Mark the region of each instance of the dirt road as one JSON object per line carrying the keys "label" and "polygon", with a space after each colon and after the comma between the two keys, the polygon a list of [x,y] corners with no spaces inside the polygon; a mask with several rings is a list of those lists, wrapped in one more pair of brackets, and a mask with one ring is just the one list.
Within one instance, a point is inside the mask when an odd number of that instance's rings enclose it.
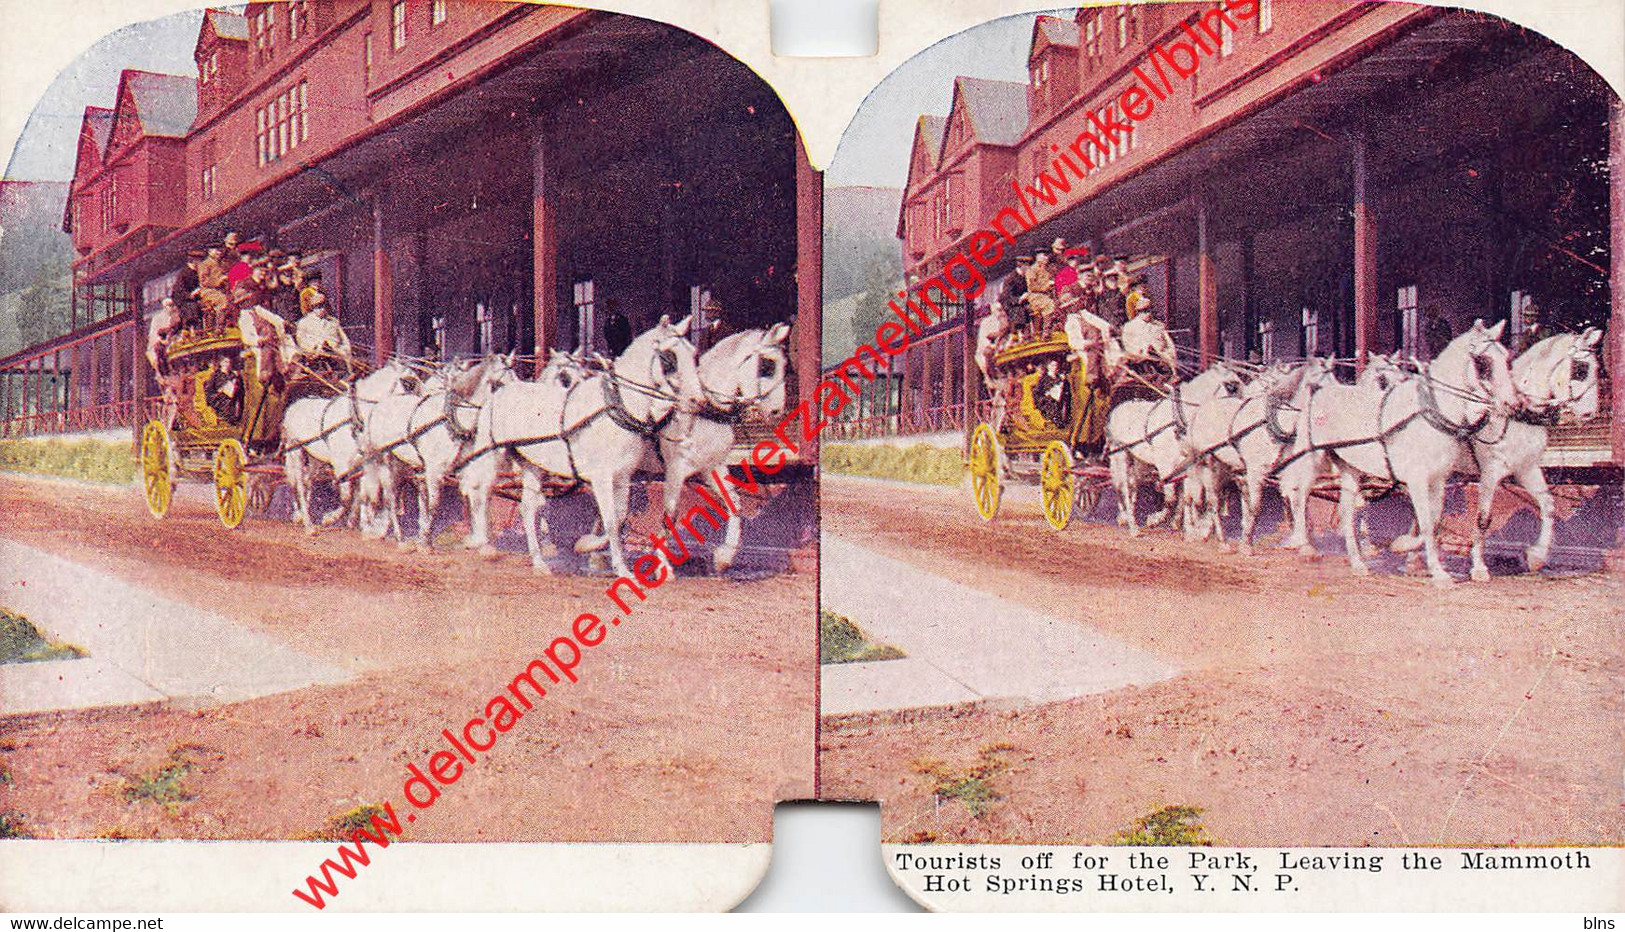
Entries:
{"label": "dirt road", "polygon": [[963,708],[911,717],[826,718],[820,747],[825,796],[882,799],[888,841],[1100,843],[1162,806],[1199,806],[1208,832],[1221,843],[1235,845],[1544,844],[1625,842],[1625,624],[1620,576],[1506,577],[1438,592],[1419,577],[1352,578],[1338,557],[1310,561],[1278,550],[1247,558],[1158,532],[1134,541],[1117,528],[1090,523],[1053,534],[1032,506],[1010,505],[991,526],[977,519],[966,492],[826,477],[821,491],[825,532],[1146,649],[1185,671],[1168,682],[1060,703],[998,710]]}
{"label": "dirt road", "polygon": [[[399,801],[407,764],[445,746],[439,729],[461,727],[579,613],[604,605],[605,577],[535,577],[518,555],[487,561],[463,552],[410,554],[338,529],[309,538],[289,524],[258,519],[226,532],[205,502],[180,498],[165,521],[151,519],[135,492],[0,477],[0,533],[226,617],[356,673],[352,682],[191,711],[168,705],[0,719],[0,809],[21,814],[27,830],[40,837],[297,838],[361,803]],[[577,668],[581,683],[554,690],[407,831],[414,840],[760,841],[770,837],[773,801],[811,793],[816,634],[812,623],[813,577],[787,574],[748,583],[686,577],[663,586]],[[169,805],[124,796],[178,759],[187,765]]]}

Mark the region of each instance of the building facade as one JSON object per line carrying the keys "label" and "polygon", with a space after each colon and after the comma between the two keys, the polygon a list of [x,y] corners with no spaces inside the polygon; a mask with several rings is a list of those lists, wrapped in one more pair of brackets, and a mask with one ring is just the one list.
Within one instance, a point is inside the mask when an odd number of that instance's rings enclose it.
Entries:
{"label": "building facade", "polygon": [[[1617,372],[1623,299],[1609,257],[1623,230],[1625,171],[1609,171],[1625,132],[1616,95],[1579,59],[1535,33],[1484,14],[1402,3],[1233,1],[1226,3],[1138,3],[1080,9],[1070,18],[1038,16],[1030,39],[1027,84],[957,79],[949,113],[918,121],[897,231],[909,280],[933,278],[1003,211],[1017,205],[1031,223],[1004,223],[1014,241],[988,279],[1013,271],[1013,257],[1043,248],[1058,235],[1101,252],[1146,258],[1150,292],[1192,365],[1219,356],[1273,360],[1318,355],[1355,359],[1402,348],[1426,359],[1427,328],[1441,319],[1456,334],[1477,318],[1508,321],[1513,341],[1540,316],[1552,327],[1606,326]],[[883,388],[842,430],[853,436],[961,431],[984,414],[988,401],[968,357],[975,314],[957,308],[897,358]],[[1574,463],[1625,462],[1617,378],[1611,420],[1554,437],[1554,447],[1576,449]],[[1136,82],[1159,89],[1153,112],[1132,121],[1132,132],[1102,133]],[[1063,155],[1084,170],[1062,179]],[[1067,183],[1045,188],[1044,174]]]}
{"label": "building facade", "polygon": [[391,353],[456,355],[601,345],[607,315],[623,313],[637,330],[720,301],[725,324],[742,327],[793,321],[793,357],[808,391],[818,374],[821,179],[808,164],[789,116],[770,88],[740,63],[695,36],[650,20],[559,6],[464,0],[296,0],[206,11],[194,50],[196,73],[188,77],[124,71],[111,109],[87,108],[64,224],[75,245],[73,330],[0,361],[0,411],[6,435],[141,425],[155,405],[156,388],[144,360],[145,318],[157,308],[189,248],[216,243],[230,230],[300,253],[316,267],[353,342],[381,358]]}

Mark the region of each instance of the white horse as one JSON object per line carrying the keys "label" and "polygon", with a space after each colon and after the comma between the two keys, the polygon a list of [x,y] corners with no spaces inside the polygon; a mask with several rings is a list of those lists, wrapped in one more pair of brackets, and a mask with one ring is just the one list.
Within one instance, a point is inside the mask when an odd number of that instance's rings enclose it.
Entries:
{"label": "white horse", "polygon": [[[382,399],[402,391],[404,386],[416,387],[416,376],[403,364],[392,361],[353,383],[348,393],[330,398],[302,398],[288,405],[283,412],[282,429],[284,473],[294,492],[294,521],[303,523],[307,533],[315,533],[316,528],[309,511],[314,461],[330,467],[340,491],[341,505],[323,517],[322,526],[331,524],[351,508],[356,474],[360,471],[364,456],[361,432],[367,412]],[[362,495],[362,524],[369,524],[372,502]]]}
{"label": "white horse", "polygon": [[[388,529],[404,549],[413,546],[432,550],[431,528],[445,480],[473,442],[479,411],[495,389],[518,380],[513,368],[514,354],[453,362],[436,370],[416,394],[385,397],[367,416],[364,437],[369,454],[366,465],[367,485],[379,488],[388,518]],[[416,483],[418,507],[418,532],[414,541],[406,541],[399,525],[398,490],[402,481],[410,478]]]}
{"label": "white horse", "polygon": [[1419,375],[1388,387],[1327,385],[1310,394],[1301,413],[1291,461],[1281,471],[1283,490],[1292,485],[1296,508],[1304,509],[1323,453],[1335,466],[1340,489],[1339,516],[1351,569],[1358,575],[1368,575],[1355,526],[1362,475],[1403,483],[1410,498],[1433,582],[1442,588],[1454,582],[1440,560],[1435,532],[1442,508],[1445,484],[1471,439],[1488,429],[1493,437],[1517,403],[1506,348],[1498,342],[1505,322],[1489,328],[1476,320],[1473,327],[1451,342]]}
{"label": "white horse", "polygon": [[[1232,483],[1239,487],[1241,507],[1240,551],[1247,555],[1253,554],[1253,536],[1265,487],[1295,438],[1297,415],[1310,391],[1333,376],[1328,360],[1314,358],[1295,368],[1276,366],[1266,370],[1246,386],[1238,397],[1220,395],[1203,405],[1190,420],[1189,443],[1198,452],[1192,469],[1208,505],[1208,521],[1222,546],[1226,542],[1217,507],[1225,488]],[[1294,529],[1288,540],[1298,538],[1301,516],[1293,512]]]}
{"label": "white horse", "polygon": [[521,472],[522,492],[520,511],[534,571],[548,573],[538,535],[538,521],[547,477],[590,484],[608,538],[614,572],[629,576],[620,532],[632,475],[644,458],[647,444],[674,421],[686,432],[703,400],[693,345],[685,337],[690,319],[673,326],[664,316],[658,325],[633,341],[607,372],[595,372],[566,389],[556,382],[515,382],[496,391],[480,412],[474,456],[462,473],[464,493],[469,494],[472,530],[467,544],[484,549],[490,548],[487,506],[500,468],[510,460]]}
{"label": "white horse", "polygon": [[[1561,334],[1542,340],[1514,359],[1510,367],[1513,384],[1525,406],[1506,421],[1499,437],[1489,428],[1472,438],[1470,458],[1460,464],[1463,472],[1478,475],[1478,508],[1471,554],[1473,581],[1488,581],[1489,573],[1482,556],[1494,499],[1500,483],[1510,476],[1535,500],[1539,513],[1538,539],[1525,550],[1530,572],[1538,572],[1548,561],[1555,525],[1555,504],[1540,465],[1547,446],[1549,426],[1564,414],[1580,422],[1596,417],[1600,410],[1599,365],[1596,349],[1604,333],[1598,329],[1589,329],[1579,334]],[[1423,543],[1414,531],[1395,540],[1390,548],[1396,552],[1414,551]]]}
{"label": "white horse", "polygon": [[[756,328],[725,337],[701,356],[697,369],[707,404],[697,414],[685,438],[675,422],[664,429],[643,464],[646,471],[663,473],[663,513],[675,523],[682,491],[690,478],[701,475],[723,502],[732,498],[720,483],[719,470],[724,472],[735,441],[737,424],[746,416],[758,416],[773,422],[783,413],[786,403],[787,356],[782,346],[789,333],[789,325],[780,323],[765,331]],[[743,521],[737,508],[728,511],[723,542],[713,550],[714,570],[720,573],[732,565],[738,551]],[[602,549],[608,542],[600,530],[579,539],[574,548],[581,554]]]}
{"label": "white horse", "polygon": [[[1187,432],[1190,419],[1209,399],[1239,394],[1244,384],[1239,374],[1225,362],[1218,362],[1183,385],[1176,385],[1167,397],[1157,400],[1131,400],[1115,406],[1107,417],[1106,442],[1113,483],[1119,497],[1119,523],[1127,527],[1131,537],[1140,536],[1135,513],[1138,488],[1144,481],[1166,486],[1192,457]],[[1180,496],[1187,535],[1192,534],[1198,523],[1192,512],[1195,507],[1188,494]]]}

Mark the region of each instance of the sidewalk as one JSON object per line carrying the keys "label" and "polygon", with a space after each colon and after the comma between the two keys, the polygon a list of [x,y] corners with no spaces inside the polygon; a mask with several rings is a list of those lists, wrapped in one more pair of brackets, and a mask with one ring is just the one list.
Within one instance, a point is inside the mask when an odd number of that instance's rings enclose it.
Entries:
{"label": "sidewalk", "polygon": [[1175,676],[1180,671],[1152,655],[1068,621],[1055,619],[826,534],[821,549],[822,607],[849,617],[874,640],[900,647],[907,655],[906,660],[822,666],[822,714],[840,714],[895,710],[993,700],[1021,703],[1050,702],[1160,681]]}
{"label": "sidewalk", "polygon": [[137,703],[186,698],[221,704],[317,684],[339,683],[351,677],[346,671],[207,611],[172,601],[102,572],[13,541],[0,539],[0,604],[27,617],[51,638],[81,646],[89,656],[73,660],[0,665],[0,715]]}

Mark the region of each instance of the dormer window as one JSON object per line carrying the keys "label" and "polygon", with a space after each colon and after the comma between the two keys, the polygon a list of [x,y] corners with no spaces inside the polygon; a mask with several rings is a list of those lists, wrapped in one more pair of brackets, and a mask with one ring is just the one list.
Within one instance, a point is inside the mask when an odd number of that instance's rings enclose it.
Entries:
{"label": "dormer window", "polygon": [[1098,58],[1100,54],[1100,35],[1101,29],[1100,14],[1096,12],[1090,14],[1084,23],[1084,44],[1086,56],[1092,60]]}
{"label": "dormer window", "polygon": [[309,7],[308,0],[293,0],[289,4],[288,34],[290,42],[296,42],[309,31]]}
{"label": "dormer window", "polygon": [[213,51],[202,61],[201,72],[201,83],[207,85],[218,78],[220,65],[218,51]]}
{"label": "dormer window", "polygon": [[1119,6],[1116,10],[1116,25],[1117,47],[1120,51],[1128,46],[1130,32],[1129,8],[1125,6]]}
{"label": "dormer window", "polygon": [[274,31],[275,21],[270,7],[264,7],[256,14],[251,21],[253,35],[253,42],[256,52],[256,60],[262,61],[274,57]]}

